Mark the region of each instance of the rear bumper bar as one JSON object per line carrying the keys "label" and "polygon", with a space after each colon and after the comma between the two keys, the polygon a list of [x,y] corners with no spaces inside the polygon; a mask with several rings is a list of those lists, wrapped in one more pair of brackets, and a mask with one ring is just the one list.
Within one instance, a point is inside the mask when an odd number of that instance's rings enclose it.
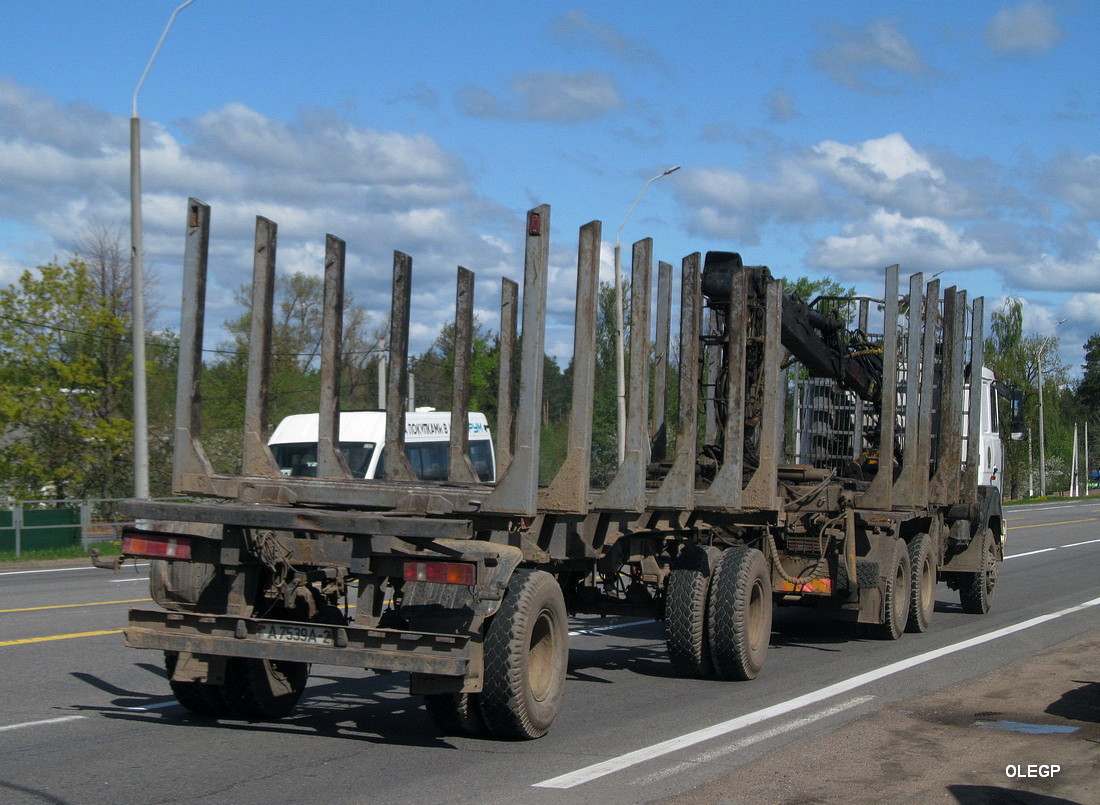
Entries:
{"label": "rear bumper bar", "polygon": [[[139,609],[131,609],[125,634],[126,646],[134,648],[156,649],[217,656],[259,658],[459,677],[466,676],[470,661],[470,637],[463,635],[450,635],[389,629],[311,624],[291,624],[285,621],[264,620],[226,615],[212,615]],[[261,637],[272,626],[290,625],[330,630],[333,645],[283,642]]]}

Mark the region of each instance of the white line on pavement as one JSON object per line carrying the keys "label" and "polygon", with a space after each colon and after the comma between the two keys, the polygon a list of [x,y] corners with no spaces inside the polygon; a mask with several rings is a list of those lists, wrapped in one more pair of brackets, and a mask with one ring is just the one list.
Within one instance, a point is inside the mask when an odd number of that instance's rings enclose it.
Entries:
{"label": "white line on pavement", "polygon": [[575,630],[568,633],[570,636],[585,635],[635,626],[646,624],[655,623],[655,619],[648,619],[602,626]]}
{"label": "white line on pavement", "polygon": [[1066,548],[1075,547],[1089,544],[1100,543],[1100,539],[1093,539],[1081,542],[1073,543],[1061,546],[1059,547]]}
{"label": "white line on pavement", "polygon": [[1058,549],[1057,547],[1050,547],[1048,548],[1040,549],[1032,551],[1009,555],[1004,557],[1005,561],[1012,559],[1029,556],[1054,551]]}
{"label": "white line on pavement", "polygon": [[908,658],[861,674],[766,708],[637,750],[534,784],[534,787],[567,789],[627,768],[802,708],[825,700],[939,658],[1019,632],[1061,617],[1100,605],[1100,597],[1078,605],[1037,617],[966,640]]}
{"label": "white line on pavement", "polygon": [[675,765],[663,770],[632,781],[632,785],[647,785],[668,776],[680,773],[690,768],[698,766],[765,740],[770,739],[791,731],[801,729],[817,721],[825,719],[873,700],[875,696],[865,695],[842,702],[825,709],[755,734],[710,751],[702,753],[687,761]]}
{"label": "white line on pavement", "polygon": [[[90,565],[87,566],[60,568],[36,569],[32,570],[6,571],[0,572],[0,576],[13,575],[33,574],[63,572],[82,571],[88,571],[97,570],[102,572],[103,568],[97,568]],[[128,568],[139,567],[146,567],[148,563],[133,565],[127,565]]]}
{"label": "white line on pavement", "polygon": [[53,719],[41,720],[10,725],[0,726],[0,732],[5,731],[10,731],[23,728],[30,727],[54,724],[79,720],[86,718],[85,716],[67,716]]}
{"label": "white line on pavement", "polygon": [[141,712],[167,708],[178,704],[177,700],[173,699],[168,701],[144,706],[134,707],[123,707],[122,710]]}

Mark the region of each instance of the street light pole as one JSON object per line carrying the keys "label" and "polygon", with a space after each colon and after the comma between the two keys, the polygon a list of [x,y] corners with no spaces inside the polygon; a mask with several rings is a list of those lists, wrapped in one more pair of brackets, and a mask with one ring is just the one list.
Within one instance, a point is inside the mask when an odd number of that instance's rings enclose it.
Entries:
{"label": "street light pole", "polygon": [[[1046,348],[1046,344],[1040,343],[1037,353],[1037,376],[1039,387],[1039,428],[1040,496],[1046,496],[1045,438],[1044,415],[1043,385],[1042,366],[1043,354]],[[1056,324],[1055,328],[1064,323],[1068,319],[1062,319]]]}
{"label": "street light pole", "polygon": [[1038,352],[1037,369],[1037,376],[1039,387],[1039,444],[1040,482],[1039,491],[1040,497],[1044,497],[1046,493],[1045,447],[1044,405],[1043,396],[1042,359],[1043,348],[1041,346]]}
{"label": "street light pole", "polygon": [[653,182],[678,170],[682,167],[677,165],[649,179],[643,187],[616,232],[614,247],[615,332],[617,391],[617,445],[618,461],[621,465],[625,458],[626,398],[625,383],[624,322],[623,288],[621,262],[620,233],[649,186]]}
{"label": "street light pole", "polygon": [[130,125],[131,254],[133,385],[134,485],[134,498],[143,499],[149,498],[149,471],[147,393],[145,349],[145,334],[144,287],[140,120],[137,109],[137,98],[152,65],[176,17],[182,9],[195,1],[187,0],[174,10],[134,91],[132,99],[132,114]]}

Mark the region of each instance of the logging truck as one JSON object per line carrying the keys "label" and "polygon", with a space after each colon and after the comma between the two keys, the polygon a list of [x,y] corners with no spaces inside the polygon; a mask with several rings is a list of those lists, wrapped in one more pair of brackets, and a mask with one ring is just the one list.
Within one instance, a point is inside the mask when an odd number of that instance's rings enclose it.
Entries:
{"label": "logging truck", "polygon": [[986,613],[992,602],[1005,538],[1000,489],[999,399],[1014,399],[983,365],[983,300],[915,272],[903,293],[898,265],[886,269],[881,297],[804,300],[788,293],[767,267],[745,265],[737,252],[690,253],[679,264],[678,366],[670,367],[674,272],[670,263],[654,265],[651,239],[633,244],[624,458],[604,485],[591,483],[601,223],[594,221],[579,229],[568,449],[560,467],[540,485],[540,439],[551,208],[536,207],[525,215],[522,308],[518,282],[502,284],[499,391],[493,474],[479,473],[469,456],[473,273],[461,267],[457,276],[454,377],[444,469],[427,480],[408,461],[407,401],[412,257],[394,252],[385,417],[376,442],[388,458],[380,473],[353,472],[341,448],[349,427],[339,399],[345,243],[330,234],[326,243],[321,380],[309,474],[286,473],[271,451],[267,418],[276,224],[257,217],[241,469],[235,473],[214,472],[201,441],[201,377],[210,207],[192,198],[188,204],[172,485],[186,501],[130,501],[129,514],[154,526],[125,530],[123,556],[150,561],[153,607],[130,610],[125,644],[163,652],[172,692],[184,707],[214,717],[274,719],[287,715],[302,697],[313,663],[405,673],[441,731],[534,739],[547,732],[562,704],[568,665],[568,617],[585,613],[663,618],[669,660],[680,674],[715,680],[750,680],[764,669],[775,606],[810,605],[889,640],[930,628],[939,582],[956,591],[965,612]]}

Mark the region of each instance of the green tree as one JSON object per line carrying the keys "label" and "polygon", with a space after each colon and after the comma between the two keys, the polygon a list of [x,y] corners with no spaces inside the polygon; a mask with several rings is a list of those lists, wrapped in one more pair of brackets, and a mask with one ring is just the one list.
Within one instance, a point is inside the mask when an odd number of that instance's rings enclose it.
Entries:
{"label": "green tree", "polygon": [[[316,412],[319,406],[320,386],[320,362],[323,310],[323,278],[300,273],[276,277],[272,334],[272,354],[268,398],[268,418],[271,426],[290,414]],[[243,310],[239,316],[225,324],[232,339],[220,346],[216,358],[203,370],[203,444],[216,470],[228,472],[240,471],[242,430],[251,321],[250,304],[251,287],[246,285],[238,289],[234,297]],[[344,410],[375,407],[377,388],[375,373],[369,369],[382,348],[381,327],[372,331],[370,316],[347,292],[344,301],[341,373],[341,406]]]}
{"label": "green tree", "polygon": [[0,489],[11,498],[113,497],[124,493],[129,484],[132,452],[132,422],[122,413],[132,375],[130,363],[122,346],[127,340],[128,322],[99,291],[85,264],[75,259],[64,265],[52,263],[24,272],[17,283],[0,291],[0,432],[5,447],[0,452]]}
{"label": "green tree", "polygon": [[1082,377],[1076,389],[1075,401],[1078,418],[1083,422],[1088,423],[1089,436],[1088,455],[1091,464],[1090,471],[1100,467],[1100,332],[1091,336],[1084,344],[1085,358]]}
{"label": "green tree", "polygon": [[[1023,329],[1022,300],[1008,297],[991,315],[990,335],[985,344],[985,361],[1001,381],[1024,391],[1024,426],[1032,438],[1030,461],[1027,439],[1020,442],[1004,441],[1005,466],[1002,470],[1007,498],[1023,497],[1032,486],[1038,491],[1039,475],[1039,378],[1041,361],[1043,406],[1047,463],[1047,491],[1061,491],[1069,486],[1064,470],[1069,464],[1072,447],[1072,420],[1066,409],[1068,400],[1061,390],[1068,386],[1068,368],[1058,358],[1059,339],[1055,336],[1025,335]],[[1008,433],[1008,405],[1001,404],[1001,434]]]}

